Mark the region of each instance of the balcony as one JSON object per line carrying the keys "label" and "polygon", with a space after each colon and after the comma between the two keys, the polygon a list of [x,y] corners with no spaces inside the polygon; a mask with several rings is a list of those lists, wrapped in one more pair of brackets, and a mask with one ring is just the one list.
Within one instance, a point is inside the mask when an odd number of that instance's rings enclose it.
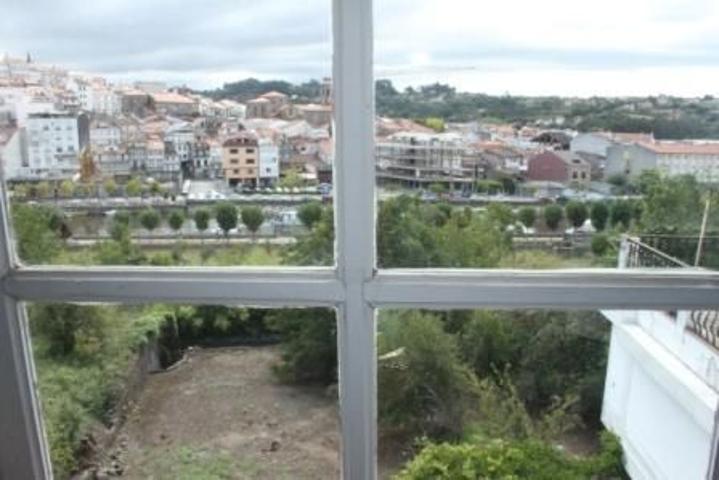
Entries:
{"label": "balcony", "polygon": [[[719,399],[719,312],[706,310],[684,311],[613,311],[601,311],[613,323],[602,415],[603,423],[621,438],[626,456],[627,470],[633,479],[705,479],[716,461],[717,418]],[[625,237],[620,246],[619,267],[626,269],[692,269],[697,268],[637,238]]]}

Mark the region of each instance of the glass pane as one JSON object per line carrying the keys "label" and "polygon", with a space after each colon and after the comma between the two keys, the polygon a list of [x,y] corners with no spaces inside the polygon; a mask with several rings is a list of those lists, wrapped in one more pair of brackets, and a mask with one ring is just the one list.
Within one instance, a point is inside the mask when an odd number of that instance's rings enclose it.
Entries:
{"label": "glass pane", "polygon": [[[394,480],[476,478],[530,478],[534,479],[625,478],[625,474],[637,475],[637,465],[645,465],[644,476],[669,478],[702,477],[709,468],[716,426],[712,421],[717,410],[719,378],[713,365],[719,358],[719,343],[714,332],[719,323],[717,312],[606,311],[455,311],[385,310],[380,313],[377,333],[378,353],[379,463],[380,477]],[[709,402],[698,408],[697,403],[704,396]]]}
{"label": "glass pane", "polygon": [[[334,152],[332,134],[330,3],[315,1],[294,6],[272,2],[253,5],[224,2],[201,3],[168,12],[166,3],[158,0],[90,6],[76,0],[60,0],[39,8],[17,3],[6,7],[0,20],[0,41],[8,52],[0,60],[0,149],[5,180],[15,208],[17,234],[33,236],[36,245],[20,245],[19,252],[27,263],[77,264],[210,265],[332,265],[332,168]],[[295,244],[312,236],[316,228],[330,239],[314,257],[295,252]],[[26,217],[34,218],[40,225],[27,225]],[[77,12],[70,21],[64,13]]]}
{"label": "glass pane", "polygon": [[296,479],[339,478],[339,449],[340,441],[337,392],[336,326],[334,312],[326,309],[278,310],[214,306],[182,307],[163,305],[128,307],[105,305],[29,304],[28,311],[40,400],[55,478],[96,478],[217,479]]}
{"label": "glass pane", "polygon": [[[622,233],[650,246],[662,245],[664,253],[689,264],[716,269],[719,250],[719,198],[714,187],[719,181],[719,105],[713,95],[719,70],[710,59],[711,44],[696,39],[706,37],[719,26],[719,10],[715,2],[696,0],[689,10],[673,1],[631,2],[609,1],[610,8],[602,12],[570,6],[561,0],[532,4],[514,0],[490,7],[465,0],[427,1],[384,0],[376,2],[376,177],[379,190],[378,255],[382,267],[581,268],[616,267]],[[621,18],[608,12],[622,10]]]}

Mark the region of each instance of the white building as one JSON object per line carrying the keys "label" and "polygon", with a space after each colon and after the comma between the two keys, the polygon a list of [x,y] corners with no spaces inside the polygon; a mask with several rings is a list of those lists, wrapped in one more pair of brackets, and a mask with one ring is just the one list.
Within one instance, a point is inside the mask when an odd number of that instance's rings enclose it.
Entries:
{"label": "white building", "polygon": [[[606,427],[619,436],[624,452],[626,469],[633,480],[678,479],[708,479],[719,446],[714,445],[719,433],[719,311],[602,311],[603,315],[612,322],[612,332],[603,403],[602,420]],[[680,269],[688,266],[634,239],[624,239],[620,256],[620,268],[665,268],[672,263]]]}
{"label": "white building", "polygon": [[270,186],[276,183],[279,178],[279,150],[277,145],[269,139],[261,139],[259,142],[259,159],[258,182],[259,186]]}
{"label": "white building", "polygon": [[699,183],[719,183],[719,142],[711,141],[656,141],[619,145],[615,145],[609,148],[606,171],[607,175],[620,174],[636,179],[645,170],[654,169],[667,176],[688,175],[694,176]]}
{"label": "white building", "polygon": [[108,147],[119,147],[122,142],[122,130],[117,126],[102,122],[96,123],[90,128],[90,143],[93,148]]}
{"label": "white building", "polygon": [[78,116],[70,114],[32,114],[27,118],[26,134],[27,164],[18,170],[19,177],[30,180],[70,178],[79,171],[79,155],[81,151],[89,142],[88,118],[83,115]]}

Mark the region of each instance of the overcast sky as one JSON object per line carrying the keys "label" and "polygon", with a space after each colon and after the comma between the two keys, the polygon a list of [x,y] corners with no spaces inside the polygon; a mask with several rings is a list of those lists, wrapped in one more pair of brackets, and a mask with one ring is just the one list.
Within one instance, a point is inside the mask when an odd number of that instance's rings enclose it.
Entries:
{"label": "overcast sky", "polygon": [[[689,96],[719,93],[719,0],[606,0],[591,2],[574,0],[375,0],[375,58],[377,78],[390,78],[400,87],[440,81],[466,91],[538,95],[645,95],[662,93]],[[253,76],[264,79],[278,78],[297,82],[329,75],[331,68],[330,0],[4,0],[0,0],[0,51],[20,56],[29,51],[37,60],[62,65],[72,69],[103,74],[116,81],[154,79],[201,88],[213,88],[225,82]]]}

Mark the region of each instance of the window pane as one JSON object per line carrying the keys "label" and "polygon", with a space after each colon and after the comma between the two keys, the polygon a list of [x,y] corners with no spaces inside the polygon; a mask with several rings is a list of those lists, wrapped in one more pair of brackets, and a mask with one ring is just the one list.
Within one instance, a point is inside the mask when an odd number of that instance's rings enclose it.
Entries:
{"label": "window pane", "polygon": [[[559,0],[530,5],[514,0],[488,8],[469,0],[431,1],[382,0],[376,3],[376,169],[379,192],[378,257],[383,267],[565,268],[616,267],[620,234],[629,234],[650,245],[659,237],[672,244],[665,252],[689,264],[715,269],[719,250],[719,198],[712,188],[719,180],[719,118],[714,93],[719,71],[707,52],[714,50],[703,38],[719,26],[716,4],[701,0],[693,2],[691,12],[671,1],[651,2],[650,14],[641,2],[609,1],[615,8],[601,12],[573,7]],[[701,251],[696,248],[703,230],[705,239]],[[608,12],[622,10],[621,19]]]}
{"label": "window pane", "polygon": [[[19,236],[31,229],[38,245],[18,248],[27,263],[80,264],[207,265],[329,265],[333,264],[331,217],[333,146],[332,133],[330,3],[314,1],[299,6],[277,2],[238,5],[228,1],[203,3],[168,12],[166,3],[158,0],[88,7],[77,0],[60,0],[40,9],[18,4],[4,9],[0,39],[7,51],[0,69],[0,153],[5,177],[17,215],[39,219],[53,218],[52,229],[61,241],[50,248],[40,243],[46,226],[16,224]],[[313,235],[317,223],[330,239],[313,258],[295,252],[294,244]],[[77,12],[70,22],[65,12]]]}
{"label": "window pane", "polygon": [[104,305],[34,304],[27,306],[43,416],[56,478],[63,479],[79,473],[140,478],[276,479],[281,478],[339,478],[339,427],[336,380],[337,372],[335,312],[323,309],[279,310],[213,306],[181,307],[162,305],[131,307]]}
{"label": "window pane", "polygon": [[[384,310],[380,313],[377,338],[378,348],[379,467],[383,479],[518,478],[623,478],[624,464],[631,475],[637,475],[637,465],[647,466],[643,474],[653,477],[702,477],[708,471],[714,435],[718,379],[712,366],[719,358],[719,344],[713,330],[719,320],[718,312],[604,311],[600,312],[520,311],[459,311],[445,312]],[[710,400],[700,408],[697,403],[703,397]]]}

